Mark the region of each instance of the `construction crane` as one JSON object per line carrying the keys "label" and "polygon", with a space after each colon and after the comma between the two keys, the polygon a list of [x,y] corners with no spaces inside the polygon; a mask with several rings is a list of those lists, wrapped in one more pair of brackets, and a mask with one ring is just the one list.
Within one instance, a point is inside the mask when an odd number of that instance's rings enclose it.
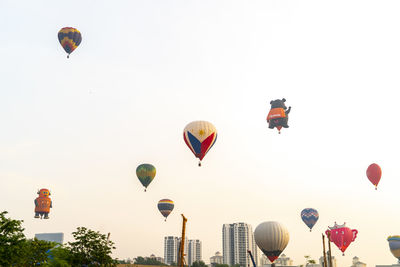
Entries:
{"label": "construction crane", "polygon": [[257,267],[254,260],[253,256],[250,250],[247,250],[248,253],[250,257],[254,267]]}
{"label": "construction crane", "polygon": [[181,215],[183,220],[182,229],[182,234],[180,246],[179,251],[179,258],[178,267],[184,267],[186,264],[184,256],[186,256],[184,253],[185,238],[185,234],[187,218],[182,214]]}

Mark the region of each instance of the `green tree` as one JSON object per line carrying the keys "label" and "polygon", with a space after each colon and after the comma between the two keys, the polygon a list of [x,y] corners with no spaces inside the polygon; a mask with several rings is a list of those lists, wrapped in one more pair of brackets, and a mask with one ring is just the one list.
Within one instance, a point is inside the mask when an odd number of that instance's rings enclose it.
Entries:
{"label": "green tree", "polygon": [[49,260],[49,255],[48,251],[55,246],[56,246],[56,243],[40,240],[39,240],[35,238],[30,240],[26,240],[23,245],[22,252],[21,263],[25,266],[36,266],[40,264],[42,265],[47,263]]}
{"label": "green tree", "polygon": [[4,211],[0,213],[0,266],[17,266],[21,264],[21,260],[23,257],[24,251],[24,247],[26,239],[23,233],[24,229],[22,227],[22,220],[14,220],[10,218],[6,218],[6,214],[9,212]]}
{"label": "green tree", "polygon": [[146,257],[146,258],[140,256],[136,258],[134,264],[145,265],[167,265],[163,263],[159,261],[158,261],[154,258],[150,258]]}
{"label": "green tree", "polygon": [[71,263],[72,261],[72,256],[70,251],[66,248],[62,246],[60,246],[53,248],[50,252],[51,260],[49,260],[48,266],[55,267],[71,267],[70,261]]}
{"label": "green tree", "polygon": [[98,265],[105,266],[116,266],[117,261],[111,258],[112,249],[115,249],[113,242],[108,239],[106,235],[83,227],[78,227],[76,232],[73,232],[72,234],[75,240],[74,242],[69,242],[66,247],[69,251],[71,253],[70,257],[70,264],[74,266],[79,266],[83,265],[90,266],[94,266]]}
{"label": "green tree", "polygon": [[207,267],[207,265],[202,261],[196,261],[190,266],[193,267]]}
{"label": "green tree", "polygon": [[229,265],[227,264],[216,264],[215,267],[229,267]]}

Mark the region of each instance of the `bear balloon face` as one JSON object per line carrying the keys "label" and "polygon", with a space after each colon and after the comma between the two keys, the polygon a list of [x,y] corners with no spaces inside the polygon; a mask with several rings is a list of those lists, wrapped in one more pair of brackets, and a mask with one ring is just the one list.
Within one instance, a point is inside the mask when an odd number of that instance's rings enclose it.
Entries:
{"label": "bear balloon face", "polygon": [[271,108],[283,108],[285,111],[287,108],[284,102],[287,100],[284,97],[282,100],[276,99],[278,100],[273,100],[270,102],[271,106]]}
{"label": "bear balloon face", "polygon": [[39,197],[45,197],[45,198],[50,196],[50,191],[47,189],[40,189],[40,191],[38,193]]}

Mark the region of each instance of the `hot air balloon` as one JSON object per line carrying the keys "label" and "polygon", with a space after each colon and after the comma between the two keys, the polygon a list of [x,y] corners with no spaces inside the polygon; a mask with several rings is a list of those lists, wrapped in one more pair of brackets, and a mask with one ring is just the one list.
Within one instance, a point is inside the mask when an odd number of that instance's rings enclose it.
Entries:
{"label": "hot air balloon", "polygon": [[254,231],[254,235],[255,241],[257,245],[268,258],[272,263],[276,260],[286,247],[289,241],[289,235],[288,231],[285,226],[277,222],[273,221],[267,221],[269,222],[264,222],[258,225]]}
{"label": "hot air balloon", "polygon": [[382,171],[379,165],[374,163],[368,166],[366,173],[368,178],[373,185],[375,185],[375,190],[377,190],[377,187],[380,180],[381,179]]}
{"label": "hot air balloon", "polygon": [[161,199],[158,203],[158,208],[161,213],[165,218],[165,222],[171,212],[173,211],[174,207],[174,202],[172,200],[168,199]]}
{"label": "hot air balloon", "polygon": [[77,29],[70,27],[63,27],[58,33],[58,39],[60,43],[64,49],[67,54],[67,58],[69,58],[69,55],[78,47],[82,40],[81,34]]}
{"label": "hot air balloon", "polygon": [[139,180],[145,188],[145,193],[148,186],[152,181],[154,178],[156,174],[156,169],[153,165],[149,164],[142,164],[138,166],[136,170],[136,174]]}
{"label": "hot air balloon", "polygon": [[318,211],[312,208],[306,208],[302,210],[301,214],[301,218],[306,225],[310,228],[310,233],[317,220],[318,222],[319,216]]}
{"label": "hot air balloon", "polygon": [[387,239],[389,243],[390,250],[393,255],[393,256],[397,258],[399,263],[400,263],[400,236],[396,235],[398,236],[389,236]]}
{"label": "hot air balloon", "polygon": [[190,149],[196,157],[200,159],[199,166],[201,166],[201,161],[214,144],[217,138],[217,131],[214,125],[209,122],[205,121],[195,121],[188,124],[184,129],[183,136],[185,142]]}
{"label": "hot air balloon", "polygon": [[352,242],[356,239],[358,231],[355,229],[351,229],[347,227],[345,227],[345,223],[342,225],[337,225],[335,221],[335,225],[332,227],[327,227],[330,229],[325,232],[329,238],[330,241],[334,242],[337,247],[343,252],[343,256],[345,251],[350,244]]}
{"label": "hot air balloon", "polygon": [[291,111],[291,107],[287,108],[285,104],[286,100],[284,97],[281,101],[280,99],[270,101],[271,108],[267,116],[267,121],[269,124],[269,128],[272,129],[276,127],[278,130],[279,134],[282,127],[286,128],[290,127],[288,125],[288,115]]}
{"label": "hot air balloon", "polygon": [[37,193],[39,196],[34,200],[35,206],[35,214],[34,218],[38,218],[40,217],[42,219],[44,215],[44,219],[49,219],[48,215],[50,211],[50,208],[52,208],[52,202],[50,198],[48,197],[51,195],[49,190],[47,189],[40,189]]}

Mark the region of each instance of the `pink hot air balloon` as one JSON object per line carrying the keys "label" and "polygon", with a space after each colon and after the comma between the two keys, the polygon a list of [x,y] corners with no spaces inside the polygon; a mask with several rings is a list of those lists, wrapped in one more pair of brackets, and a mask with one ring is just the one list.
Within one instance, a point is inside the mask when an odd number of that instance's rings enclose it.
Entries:
{"label": "pink hot air balloon", "polygon": [[327,227],[330,229],[325,232],[328,236],[331,242],[334,242],[337,247],[343,252],[343,256],[345,251],[350,244],[350,243],[354,241],[357,236],[358,231],[355,229],[351,229],[347,227],[345,227],[345,223],[342,225],[337,225],[335,221],[335,225],[332,227]]}
{"label": "pink hot air balloon", "polygon": [[375,189],[377,190],[377,187],[382,175],[382,171],[379,165],[375,163],[372,164],[368,166],[366,173],[368,178],[373,185],[375,185]]}

